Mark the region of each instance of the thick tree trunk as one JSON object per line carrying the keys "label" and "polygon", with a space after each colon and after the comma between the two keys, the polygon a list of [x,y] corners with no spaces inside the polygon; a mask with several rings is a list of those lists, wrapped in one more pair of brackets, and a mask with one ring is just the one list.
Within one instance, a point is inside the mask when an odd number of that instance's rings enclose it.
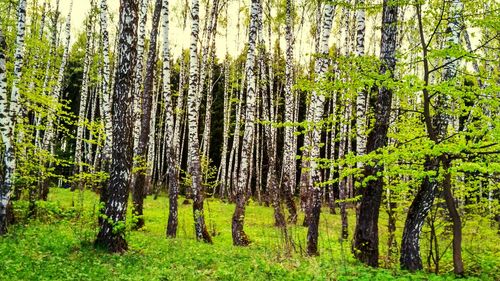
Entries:
{"label": "thick tree trunk", "polygon": [[188,103],[188,127],[189,137],[188,141],[189,169],[192,180],[193,204],[193,213],[195,224],[195,232],[197,240],[202,240],[208,243],[212,242],[210,235],[207,230],[205,223],[203,203],[204,191],[202,184],[202,180],[199,149],[198,130],[198,114],[199,108],[197,107],[198,75],[197,43],[199,35],[199,0],[192,0],[191,13],[192,23],[191,34],[190,57],[190,71],[189,80]]}
{"label": "thick tree trunk", "polygon": [[[366,116],[366,109],[367,91],[361,91],[357,93],[356,100],[356,153],[359,157],[366,154],[366,144],[367,140],[366,133],[366,127],[367,123]],[[360,57],[364,55],[365,26],[365,9],[363,6],[365,5],[364,0],[356,0],[356,9],[355,13],[356,23],[356,46],[355,48],[356,56]],[[361,161],[357,161],[357,168],[362,168],[363,165]]]}
{"label": "thick tree trunk", "polygon": [[[420,255],[420,243],[419,238],[423,223],[433,203],[435,196],[438,183],[436,177],[427,176],[423,181],[418,192],[411,205],[407,217],[403,234],[400,262],[402,269],[406,269],[412,271],[421,270],[423,267]],[[431,97],[427,88],[430,79],[429,64],[427,56],[428,48],[424,38],[423,23],[421,15],[421,6],[417,4],[417,14],[421,44],[423,48],[424,79],[425,87],[423,90],[424,104],[424,116],[428,138],[437,143],[446,137],[446,131],[448,124],[448,119],[445,112],[447,96],[446,93],[437,93],[437,99],[434,106],[437,112],[432,117],[430,112],[431,102]],[[463,6],[460,0],[454,0],[450,5],[450,14],[447,33],[448,31],[447,45],[450,47],[459,44],[461,27],[459,23]],[[439,173],[440,163],[448,165],[445,155],[438,156],[429,156],[424,165],[424,172],[430,172]],[[445,58],[443,78],[445,81],[450,80],[455,77],[458,66],[458,61],[449,55]],[[454,263],[456,272],[463,272],[463,264],[458,260],[461,256],[460,249],[455,248],[460,246],[454,244],[454,250],[458,250],[458,252],[454,252]],[[461,240],[460,234],[461,228],[460,224],[456,225],[454,220],[454,236],[457,235],[455,243]],[[451,196],[448,194],[444,196]]]}
{"label": "thick tree trunk", "polygon": [[255,110],[256,102],[255,79],[255,73],[254,73],[258,18],[260,10],[258,0],[251,0],[251,13],[249,31],[249,43],[245,67],[247,82],[246,89],[247,87],[245,122],[244,134],[242,146],[241,161],[238,183],[236,189],[236,206],[232,221],[232,232],[233,244],[237,246],[245,246],[249,244],[248,238],[243,230],[244,222],[246,198],[246,187],[250,178],[250,168],[253,157],[252,157],[255,126]]}
{"label": "thick tree trunk", "polygon": [[110,172],[109,185],[105,192],[101,193],[101,202],[105,204],[101,214],[104,218],[100,222],[100,229],[95,244],[112,252],[123,252],[128,248],[125,238],[125,224],[128,196],[128,190],[132,165],[132,120],[131,103],[134,91],[133,85],[134,69],[137,59],[136,55],[138,11],[138,4],[137,0],[121,1],[119,23],[119,40],[117,56],[117,68],[113,98],[113,114],[112,118],[113,128],[112,160]]}
{"label": "thick tree trunk", "polygon": [[[426,217],[431,207],[434,200],[438,184],[437,180],[434,177],[426,176],[422,182],[419,190],[408,211],[407,219],[406,219],[401,246],[400,264],[402,269],[413,271],[420,270],[423,268],[420,253],[420,241],[419,237]],[[428,158],[424,164],[424,172],[436,171],[439,165],[439,160],[435,158]]]}
{"label": "thick tree trunk", "polygon": [[[366,264],[374,267],[378,267],[379,249],[378,224],[379,210],[382,198],[383,186],[383,177],[378,174],[383,173],[383,165],[378,163],[373,166],[365,166],[364,173],[365,177],[376,177],[376,179],[368,182],[366,186],[361,188],[361,193],[362,197],[360,205],[354,237],[353,251],[356,258]],[[382,61],[380,72],[382,75],[389,71],[392,78],[394,76],[396,39],[397,35],[397,24],[398,4],[384,0],[383,5],[381,52],[380,56]],[[388,130],[392,97],[392,90],[382,86],[378,91],[376,101],[373,105],[375,113],[375,123],[373,128],[368,135],[367,146],[367,153],[375,151],[386,146],[388,141],[387,134]]]}
{"label": "thick tree trunk", "polygon": [[152,22],[152,27],[150,35],[150,44],[146,68],[146,73],[144,83],[144,88],[142,93],[141,116],[141,125],[137,148],[135,157],[141,158],[140,165],[143,166],[136,176],[133,187],[133,213],[137,218],[134,227],[138,229],[144,226],[143,209],[143,203],[147,186],[146,175],[148,172],[148,166],[146,157],[148,150],[154,148],[148,147],[150,131],[151,129],[151,115],[154,81],[154,74],[156,66],[156,47],[158,28],[162,5],[162,0],[156,0]]}
{"label": "thick tree trunk", "polygon": [[5,39],[0,29],[0,115],[0,131],[4,145],[3,165],[3,180],[0,187],[0,236],[6,233],[12,209],[10,202],[14,181],[14,175],[16,168],[15,145],[15,129],[20,108],[19,98],[20,94],[22,70],[23,65],[24,53],[26,22],[26,13],[27,5],[26,0],[20,0],[17,9],[17,24],[16,47],[14,55],[14,78],[11,90],[10,99],[7,105],[7,87],[6,64],[6,58],[7,48]]}

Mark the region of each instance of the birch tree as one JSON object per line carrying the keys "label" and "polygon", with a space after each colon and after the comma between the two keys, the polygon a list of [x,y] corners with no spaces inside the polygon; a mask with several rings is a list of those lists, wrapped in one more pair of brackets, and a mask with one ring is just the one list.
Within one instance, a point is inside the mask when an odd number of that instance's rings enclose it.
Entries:
{"label": "birch tree", "polygon": [[[284,121],[286,125],[284,129],[284,147],[282,165],[283,169],[282,173],[283,189],[285,196],[293,198],[296,183],[295,180],[295,161],[296,148],[294,145],[294,127],[291,125],[294,121],[294,113],[296,96],[292,89],[293,85],[293,62],[294,56],[293,31],[292,4],[292,0],[286,0],[286,18],[285,37],[286,41],[285,72],[285,85],[284,89],[285,103]],[[297,211],[294,201],[288,199],[286,202],[290,215],[288,219],[289,222],[296,223],[297,219]]]}
{"label": "birch tree", "polygon": [[245,65],[246,85],[246,102],[245,123],[240,166],[238,182],[236,188],[236,207],[232,219],[232,231],[233,245],[240,246],[247,246],[250,242],[243,229],[245,212],[246,196],[246,187],[249,180],[249,171],[252,159],[252,144],[254,140],[255,124],[256,91],[255,86],[255,72],[254,74],[257,31],[257,26],[260,9],[260,4],[258,0],[251,0],[249,35],[247,56]]}
{"label": "birch tree", "polygon": [[[83,142],[85,126],[87,102],[89,86],[90,61],[91,57],[91,41],[93,40],[93,36],[91,26],[92,18],[92,14],[90,14],[86,24],[86,43],[84,60],[83,65],[83,72],[82,85],[80,95],[79,115],[78,117],[75,152],[74,161],[75,161],[74,174],[80,177],[83,172],[83,149],[82,142]],[[77,180],[77,184],[79,188],[83,188],[81,180]]]}
{"label": "birch tree", "polygon": [[198,74],[197,43],[199,35],[199,0],[192,0],[191,11],[192,26],[191,27],[190,60],[189,79],[188,102],[188,135],[189,133],[188,144],[189,170],[191,176],[193,197],[193,215],[195,223],[195,235],[198,240],[202,240],[208,243],[212,242],[210,235],[207,230],[204,217],[203,197],[204,197],[203,191],[201,170],[199,146],[198,133],[198,114],[199,108],[197,107],[198,101],[197,90],[198,92]]}
{"label": "birch tree", "polygon": [[[58,103],[61,95],[64,79],[64,75],[69,56],[69,52],[71,33],[71,17],[73,2],[73,0],[70,3],[70,7],[68,15],[66,20],[65,27],[65,31],[66,35],[63,55],[60,67],[58,73],[56,83],[53,88],[51,92],[51,97],[54,103]],[[56,112],[54,109],[49,109],[49,113],[47,115],[47,122],[44,135],[42,145],[42,149],[48,152],[53,155],[54,144],[53,144],[56,132],[54,121],[57,119]],[[49,185],[48,178],[44,178],[42,184],[41,189],[41,199],[46,201],[48,194],[49,190],[48,183]],[[50,161],[44,165],[49,167],[53,164]]]}
{"label": "birch tree", "polygon": [[110,77],[110,66],[109,45],[108,20],[107,15],[108,11],[107,0],[101,0],[100,5],[100,30],[102,38],[101,41],[102,54],[103,58],[102,73],[102,87],[101,110],[103,118],[105,138],[104,142],[103,155],[105,167],[108,167],[111,159],[111,147],[112,141],[111,102],[110,85],[109,81]]}
{"label": "birch tree", "polygon": [[114,87],[113,100],[113,114],[112,118],[113,130],[112,157],[109,184],[101,194],[101,202],[105,205],[101,212],[100,229],[94,244],[104,247],[111,252],[124,252],[128,247],[124,235],[128,196],[128,190],[132,165],[132,132],[131,107],[134,90],[133,85],[134,69],[137,58],[137,52],[136,48],[137,40],[138,6],[137,0],[123,1],[120,4],[119,29],[119,37],[117,57],[117,68]]}
{"label": "birch tree", "polygon": [[[365,166],[364,173],[364,177],[375,177],[375,179],[368,182],[365,186],[361,188],[361,200],[354,237],[354,255],[361,261],[371,266],[378,267],[379,248],[378,227],[379,208],[381,204],[384,180],[381,174],[384,168],[382,163],[377,163],[373,166]],[[394,78],[394,71],[396,62],[395,53],[396,49],[398,4],[388,0],[384,0],[383,5],[383,10],[381,36],[380,58],[382,63],[379,73],[390,79]],[[375,151],[386,146],[388,142],[387,132],[388,132],[392,98],[392,89],[386,86],[382,86],[378,90],[374,104],[370,104],[374,108],[375,122],[373,127],[369,133],[367,141],[367,154]]]}
{"label": "birch tree", "polygon": [[[304,159],[301,161],[306,161],[307,169],[303,171],[308,190],[308,205],[306,211],[308,214],[307,252],[310,255],[317,255],[318,233],[321,204],[321,196],[322,192],[321,187],[317,185],[321,180],[321,176],[317,161],[320,156],[320,147],[321,129],[319,124],[322,118],[324,109],[325,95],[321,91],[313,90],[307,114],[307,120],[310,124],[308,126],[312,127],[305,137],[305,148],[309,159]],[[334,11],[334,5],[327,3],[324,10],[320,42],[320,57],[317,58],[315,65],[316,82],[321,83],[325,77],[328,64],[328,60],[326,57],[328,53],[329,40],[332,26]]]}
{"label": "birch tree", "polygon": [[[165,141],[167,166],[169,181],[169,215],[166,233],[167,237],[176,237],[178,221],[178,210],[177,201],[179,189],[179,171],[178,156],[176,152],[176,148],[174,142],[174,115],[172,98],[172,94],[170,86],[170,76],[169,27],[169,0],[163,0],[162,7],[162,27],[163,49],[163,86],[162,91],[165,104]],[[182,103],[180,99],[177,103]],[[179,99],[183,97],[180,95]]]}
{"label": "birch tree", "polygon": [[144,88],[142,92],[141,117],[140,132],[135,157],[140,158],[139,163],[144,166],[140,170],[136,175],[133,188],[133,199],[134,207],[133,212],[137,219],[135,226],[136,228],[140,228],[144,225],[143,210],[144,193],[147,188],[146,174],[149,174],[148,166],[146,158],[148,149],[153,149],[153,147],[148,147],[151,127],[151,115],[153,95],[154,79],[154,73],[156,66],[156,47],[159,21],[161,13],[162,4],[162,0],[156,0],[154,10],[152,21],[152,27],[150,35],[150,44],[146,66],[146,73],[144,81]]}
{"label": "birch tree", "polygon": [[14,184],[14,175],[16,168],[15,143],[15,130],[18,113],[20,109],[19,97],[23,63],[25,43],[26,15],[26,0],[20,0],[17,9],[17,24],[16,47],[14,58],[14,79],[12,83],[10,98],[7,95],[7,85],[6,58],[7,46],[5,42],[5,38],[0,29],[0,131],[4,145],[3,168],[3,180],[0,190],[0,235],[7,233],[8,215],[8,209]]}

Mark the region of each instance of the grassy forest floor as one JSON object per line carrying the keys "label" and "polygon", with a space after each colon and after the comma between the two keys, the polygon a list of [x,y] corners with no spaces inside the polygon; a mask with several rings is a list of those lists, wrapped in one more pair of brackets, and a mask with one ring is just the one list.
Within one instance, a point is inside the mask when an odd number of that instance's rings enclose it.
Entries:
{"label": "grassy forest floor", "polygon": [[[449,280],[453,279],[449,241],[440,242],[440,248],[447,249],[440,263],[442,273],[438,275],[424,272],[410,273],[398,270],[398,261],[389,261],[386,256],[387,220],[386,214],[382,212],[380,220],[382,266],[386,269],[372,269],[364,266],[354,260],[350,251],[350,241],[340,241],[340,215],[329,215],[325,209],[321,218],[320,241],[320,257],[305,257],[303,253],[307,229],[301,226],[290,226],[287,230],[289,239],[284,239],[285,234],[273,227],[273,209],[251,202],[247,209],[245,229],[253,243],[247,248],[233,247],[231,237],[231,221],[234,205],[210,198],[205,202],[206,220],[215,242],[212,246],[194,240],[191,205],[180,205],[178,239],[165,239],[165,226],[168,214],[167,198],[163,197],[154,200],[149,196],[145,203],[145,213],[146,227],[138,231],[128,231],[129,251],[123,254],[109,254],[92,246],[97,230],[96,213],[98,206],[98,196],[91,192],[72,192],[62,189],[52,189],[48,202],[40,202],[37,220],[22,219],[28,207],[26,202],[17,202],[15,208],[19,221],[5,238],[0,238],[0,280]],[[464,229],[463,253],[468,280],[500,280],[500,237],[487,221],[478,217],[473,221],[466,221]],[[405,214],[399,214],[396,238],[400,240]],[[350,235],[352,233],[355,221],[353,210],[349,211]],[[424,238],[422,243],[423,253],[428,246]],[[426,265],[426,253],[422,255]],[[284,242],[292,240],[292,244]]]}

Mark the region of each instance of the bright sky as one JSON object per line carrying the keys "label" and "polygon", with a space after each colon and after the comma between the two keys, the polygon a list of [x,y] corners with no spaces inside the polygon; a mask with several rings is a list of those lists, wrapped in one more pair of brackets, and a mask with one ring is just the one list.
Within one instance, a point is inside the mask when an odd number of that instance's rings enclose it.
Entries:
{"label": "bright sky", "polygon": [[[170,46],[175,56],[180,54],[181,50],[189,47],[190,37],[190,18],[189,13],[186,23],[186,29],[182,30],[182,20],[179,12],[184,6],[186,1],[190,3],[190,0],[170,0]],[[243,48],[247,38],[246,31],[245,16],[243,12],[240,14],[241,26],[240,34],[238,37],[238,9],[243,8],[245,3],[242,1],[229,0],[230,3],[228,16],[229,20],[228,39],[227,47],[230,54],[234,54]],[[75,39],[77,33],[85,31],[83,24],[84,20],[90,9],[90,0],[74,0],[73,5],[71,24],[72,36],[72,43]],[[224,57],[226,50],[225,28],[219,25],[218,32],[216,52],[218,57]],[[110,13],[114,14],[114,23],[109,25],[108,29],[111,34],[115,34],[116,21],[118,17],[119,6],[120,0],[108,0],[108,6]],[[311,41],[307,37],[309,27],[306,22],[303,34],[296,37],[296,49],[300,48],[305,50],[311,47]],[[71,0],[60,0],[60,6],[61,16],[65,18],[68,14],[70,4]],[[203,24],[205,5],[201,4],[200,9],[202,22],[200,28],[203,28]],[[150,0],[150,9],[148,20],[150,20],[152,12],[152,7],[155,0]],[[150,21],[146,27],[146,38],[149,37]],[[280,37],[284,48],[284,35]],[[303,50],[301,58],[305,58],[303,55],[308,52]],[[51,0],[54,8],[56,0]],[[95,0],[98,4],[100,0]],[[285,30],[282,30],[283,35]]]}
{"label": "bright sky", "polygon": [[[180,14],[179,12],[186,0],[170,0],[170,45],[175,55],[178,55],[182,49],[188,47],[190,40],[190,18],[188,13],[188,19],[186,23],[186,30],[182,30],[182,22],[180,22],[180,16],[174,16],[174,13]],[[73,43],[76,36],[76,34],[85,30],[83,24],[84,20],[90,9],[90,0],[74,0],[71,19],[72,41]],[[236,16],[230,17],[230,26],[234,27],[228,31],[228,48],[230,53],[235,53],[238,47],[242,48],[244,44],[236,44],[237,33],[236,24]],[[108,8],[110,13],[114,14],[114,23],[108,26],[109,32],[113,34],[115,33],[116,20],[118,19],[119,4],[120,0],[108,0]],[[222,58],[225,54],[226,39],[225,41],[225,31],[219,25],[219,35],[217,41],[217,55]],[[71,0],[60,0],[60,4],[61,16],[67,17]],[[148,16],[148,22],[151,17],[154,0],[149,0],[151,9]],[[238,4],[232,1],[231,9],[235,11],[234,16],[238,8]],[[150,23],[149,21],[146,27],[146,38],[149,37]],[[241,32],[242,39],[246,37],[243,28]],[[200,5],[201,13],[204,14],[204,6]],[[50,0],[55,4],[56,0]],[[97,0],[97,4],[101,1]],[[203,14],[201,18],[203,21]]]}

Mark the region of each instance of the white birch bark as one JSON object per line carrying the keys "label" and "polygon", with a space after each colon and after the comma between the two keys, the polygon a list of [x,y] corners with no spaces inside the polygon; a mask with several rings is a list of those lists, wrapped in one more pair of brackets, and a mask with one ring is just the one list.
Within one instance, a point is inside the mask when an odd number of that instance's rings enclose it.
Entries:
{"label": "white birch bark", "polygon": [[[79,113],[77,127],[76,141],[74,161],[75,163],[74,175],[78,174],[79,178],[83,170],[83,149],[82,144],[84,137],[84,132],[86,124],[85,120],[86,118],[86,110],[88,94],[89,86],[89,74],[90,70],[91,48],[92,34],[91,29],[92,15],[87,19],[86,28],[86,44],[84,60],[83,65],[83,70],[82,87],[80,93],[80,98]],[[82,188],[82,184],[81,180],[78,180],[78,187]]]}
{"label": "white birch bark", "polygon": [[220,198],[224,198],[228,188],[227,183],[228,182],[227,173],[228,168],[227,165],[227,160],[229,137],[229,129],[231,118],[231,103],[232,88],[229,93],[230,65],[229,58],[226,52],[226,56],[224,64],[224,101],[223,99],[224,107],[223,136],[223,140],[221,156],[221,163],[219,167],[218,180],[220,183]]}
{"label": "white birch bark", "polygon": [[[366,143],[367,141],[366,130],[367,122],[366,115],[367,91],[361,91],[357,93],[356,100],[356,152],[358,156],[366,155]],[[364,0],[356,0],[356,9],[355,13],[356,23],[356,41],[355,52],[356,56],[361,57],[364,55],[365,23],[365,17]],[[357,167],[360,168],[362,167],[362,161],[357,161]]]}
{"label": "white birch bark", "polygon": [[8,101],[7,92],[6,59],[7,46],[1,30],[0,31],[0,126],[0,131],[4,146],[3,165],[3,180],[0,186],[0,235],[7,233],[8,219],[8,207],[13,189],[14,181],[14,175],[16,168],[15,145],[15,130],[17,118],[20,110],[19,93],[21,81],[24,55],[24,46],[26,22],[26,0],[20,0],[17,9],[17,24],[16,47],[14,55],[14,78],[11,90],[10,98]]}
{"label": "white birch bark", "polygon": [[103,151],[103,159],[105,163],[105,166],[107,166],[111,158],[112,129],[111,116],[111,108],[110,73],[109,39],[107,23],[107,15],[108,11],[107,0],[101,0],[100,5],[100,30],[102,38],[101,46],[103,58],[102,71],[102,87],[101,110],[103,118],[105,137]]}
{"label": "white birch bark", "polygon": [[259,7],[260,5],[258,0],[251,0],[251,15],[250,20],[248,48],[245,69],[247,82],[246,105],[244,134],[243,138],[240,169],[239,170],[239,177],[236,189],[236,208],[233,217],[232,229],[233,239],[233,245],[248,245],[249,242],[243,230],[245,207],[246,199],[245,192],[249,177],[252,158],[255,124],[255,108],[256,104],[255,77],[254,69],[255,65],[255,57],[257,33],[257,27],[258,15],[260,11]]}
{"label": "white birch bark", "polygon": [[141,113],[142,97],[141,99],[142,88],[144,80],[143,78],[144,66],[145,42],[147,15],[147,11],[148,5],[150,0],[139,0],[140,5],[139,16],[138,36],[137,49],[137,63],[135,69],[135,91],[133,103],[133,118],[134,126],[133,128],[134,154],[137,154],[137,150],[139,142]]}
{"label": "white birch bark", "polygon": [[[306,175],[306,179],[309,190],[309,211],[310,215],[308,225],[309,225],[307,238],[308,242],[308,254],[313,255],[317,254],[317,241],[318,235],[319,213],[321,206],[321,187],[314,185],[322,180],[317,160],[320,155],[321,128],[318,127],[323,115],[325,98],[324,94],[317,90],[313,90],[308,111],[307,121],[311,123],[307,125],[312,127],[305,137],[305,146],[308,151],[309,157],[308,164],[310,169]],[[316,82],[319,83],[325,78],[325,74],[328,66],[328,59],[325,57],[328,53],[328,43],[332,27],[334,8],[331,4],[326,4],[323,19],[321,32],[320,53],[321,57],[317,58],[315,66]]]}
{"label": "white birch bark", "polygon": [[198,99],[197,95],[198,87],[198,74],[197,43],[199,35],[199,0],[192,0],[191,13],[192,23],[191,32],[190,55],[190,68],[188,98],[188,153],[190,161],[189,170],[192,178],[193,206],[193,214],[195,222],[195,233],[198,240],[203,240],[206,242],[211,242],[211,238],[206,228],[204,217],[203,202],[203,191],[199,149],[198,130],[198,114],[199,108],[197,107]]}

